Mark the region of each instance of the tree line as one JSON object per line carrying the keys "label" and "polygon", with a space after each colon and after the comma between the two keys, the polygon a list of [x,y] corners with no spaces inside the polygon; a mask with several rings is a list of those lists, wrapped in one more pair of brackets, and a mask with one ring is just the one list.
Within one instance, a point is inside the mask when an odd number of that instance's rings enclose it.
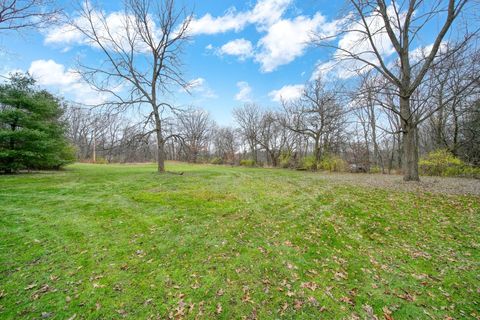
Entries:
{"label": "tree line", "polygon": [[[355,74],[355,80],[333,83],[319,70],[317,78],[307,84],[299,99],[282,101],[280,109],[250,104],[234,109],[235,126],[219,127],[203,109],[181,107],[170,104],[165,97],[180,88],[188,92],[191,88],[182,71],[182,54],[190,38],[189,27],[194,15],[173,1],[127,0],[122,3],[121,30],[112,30],[104,10],[87,1],[78,4],[78,17],[64,15],[65,21],[83,37],[83,42],[96,48],[104,59],[95,64],[85,64],[80,60],[76,70],[83,80],[100,93],[110,98],[101,105],[106,113],[69,106],[64,117],[69,124],[68,137],[76,147],[78,159],[83,160],[98,156],[109,161],[136,161],[157,160],[159,173],[165,171],[164,159],[176,159],[194,162],[245,163],[260,165],[316,168],[343,161],[360,171],[367,171],[374,167],[384,172],[401,168],[405,180],[419,180],[419,156],[432,150],[443,149],[471,164],[478,165],[479,87],[480,80],[477,25],[471,20],[476,8],[475,1],[464,0],[406,1],[347,1],[346,12],[338,22],[337,34],[313,34],[311,43],[321,48],[333,50],[330,65],[343,64],[347,72]],[[45,10],[45,1],[19,2],[12,0],[3,4],[0,17],[0,28],[17,30],[37,26],[39,22],[50,22],[57,9]],[[430,46],[421,46],[423,30],[430,30],[432,41]],[[137,112],[146,116],[142,121],[133,122],[128,118]],[[343,35],[350,35],[349,41],[331,41]],[[391,46],[392,55],[384,55],[385,47]]]}
{"label": "tree line", "polygon": [[[343,169],[361,171],[398,172],[403,168],[404,154],[404,134],[398,108],[399,97],[389,82],[374,72],[365,72],[353,88],[339,82],[326,81],[320,77],[307,83],[299,98],[292,100],[283,100],[281,106],[267,107],[250,102],[233,110],[234,125],[222,126],[216,123],[205,109],[191,107],[180,109],[169,117],[163,119],[163,131],[166,138],[164,149],[166,159],[183,161],[235,165],[246,163],[250,165],[312,169],[320,168],[323,160],[328,167],[330,161],[342,161]],[[480,88],[479,83],[480,53],[476,46],[463,43],[452,43],[443,47],[436,63],[432,66],[411,100],[418,129],[415,138],[420,156],[438,149],[444,149],[465,162],[476,166],[480,165]],[[152,161],[157,160],[154,118],[136,124],[119,114],[102,112],[73,106],[68,108],[65,116],[69,126],[69,138],[77,147],[79,160],[87,161],[92,159],[93,141],[96,140],[96,151],[101,161],[118,162]]]}

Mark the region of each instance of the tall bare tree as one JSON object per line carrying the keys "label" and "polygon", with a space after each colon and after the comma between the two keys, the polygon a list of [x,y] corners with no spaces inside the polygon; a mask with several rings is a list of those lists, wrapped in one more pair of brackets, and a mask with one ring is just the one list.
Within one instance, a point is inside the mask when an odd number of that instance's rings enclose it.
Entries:
{"label": "tall bare tree", "polygon": [[[415,92],[434,63],[442,44],[453,24],[470,0],[436,0],[432,1],[418,0],[396,1],[377,0],[373,1],[350,0],[351,6],[354,13],[347,18],[347,23],[344,32],[354,34],[357,39],[349,46],[336,45],[336,57],[342,60],[356,60],[358,69],[374,69],[386,78],[396,89],[399,100],[399,107],[398,114],[401,120],[401,128],[403,137],[404,173],[404,180],[419,181],[418,164],[418,144],[416,140],[418,123],[424,117],[412,105],[412,98]],[[412,58],[412,46],[417,43],[423,29],[429,28],[438,29],[428,54],[415,62]],[[384,54],[385,48],[392,44],[399,67],[391,69],[391,65]],[[388,44],[383,38],[388,38]]]}
{"label": "tall bare tree", "polygon": [[124,12],[120,18],[120,25],[111,26],[104,12],[93,7],[90,1],[85,1],[80,8],[80,17],[72,20],[70,24],[83,35],[89,44],[99,49],[103,55],[104,59],[99,65],[86,65],[79,62],[79,72],[84,80],[98,91],[113,98],[106,105],[124,111],[136,106],[139,110],[148,105],[150,110],[146,123],[153,123],[153,128],[149,133],[154,133],[157,141],[157,156],[158,172],[165,172],[165,143],[173,135],[166,135],[163,126],[165,114],[175,112],[176,108],[171,104],[167,102],[166,94],[172,91],[172,86],[179,86],[188,89],[188,84],[184,79],[181,68],[182,64],[180,58],[183,46],[187,38],[187,30],[192,17],[182,8],[176,8],[174,0],[153,1],[149,0],[124,0]]}

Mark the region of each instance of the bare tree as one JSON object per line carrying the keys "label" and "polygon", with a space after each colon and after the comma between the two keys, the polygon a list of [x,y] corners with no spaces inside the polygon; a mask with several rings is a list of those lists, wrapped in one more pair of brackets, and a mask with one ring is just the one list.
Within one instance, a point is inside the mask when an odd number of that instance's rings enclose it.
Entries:
{"label": "bare tree", "polygon": [[54,6],[55,2],[51,0],[0,0],[0,30],[18,30],[35,27],[43,27],[57,18],[61,11],[60,9]]}
{"label": "bare tree", "polygon": [[267,164],[276,167],[278,164],[280,155],[287,143],[289,138],[288,134],[285,127],[281,124],[279,116],[275,112],[271,111],[265,111],[261,116],[257,137],[257,143],[265,150],[267,159]]}
{"label": "bare tree", "polygon": [[328,152],[332,142],[344,128],[346,111],[340,100],[341,88],[335,85],[331,88],[327,88],[323,80],[319,78],[308,84],[303,93],[301,98],[296,101],[282,103],[286,114],[284,125],[291,131],[310,137],[314,142],[314,155],[317,162],[321,160],[324,152]]}
{"label": "bare tree", "polygon": [[258,137],[260,125],[261,115],[261,111],[259,107],[255,104],[249,103],[251,104],[245,104],[243,107],[234,109],[233,112],[234,117],[240,127],[240,131],[242,136],[246,141],[250,149],[251,154],[252,158],[256,163],[258,162],[257,151]]}
{"label": "bare tree", "polygon": [[[354,33],[358,40],[350,46],[334,46],[337,50],[336,57],[341,60],[352,60],[357,62],[358,70],[374,69],[386,78],[396,89],[399,100],[399,107],[398,114],[401,120],[401,128],[403,137],[404,171],[404,180],[419,181],[418,166],[418,145],[416,140],[418,123],[423,120],[425,115],[419,113],[412,104],[412,97],[433,64],[448,32],[466,5],[469,0],[450,0],[446,1],[438,0],[432,1],[416,0],[400,1],[392,0],[388,3],[384,0],[367,1],[355,0],[350,0],[354,14],[349,17],[344,33]],[[422,30],[430,27],[434,25],[440,25],[428,54],[416,61],[412,60],[412,46],[419,38]],[[398,64],[398,69],[392,69],[383,52],[386,45],[382,39],[386,35],[395,52]]]}
{"label": "bare tree", "polygon": [[196,163],[199,155],[202,151],[206,154],[208,141],[213,130],[214,123],[206,111],[198,109],[191,109],[179,114],[178,119],[178,134],[181,138],[183,144],[186,148],[187,156],[188,161]]}
{"label": "bare tree", "polygon": [[430,150],[438,148],[442,148],[447,149],[456,156],[461,156],[460,151],[462,145],[461,134],[462,124],[465,117],[474,106],[480,95],[480,88],[477,83],[480,76],[480,52],[478,48],[471,46],[458,45],[454,43],[447,44],[444,54],[448,56],[440,63],[435,65],[428,74],[428,79],[420,89],[422,95],[421,98],[426,101],[427,112],[432,112],[432,116],[428,120],[422,131],[423,140],[425,148]]}
{"label": "bare tree", "polygon": [[229,127],[221,127],[215,129],[213,136],[213,143],[216,156],[222,159],[222,163],[235,164],[235,154],[237,150],[237,137],[236,133],[234,129]]}
{"label": "bare tree", "polygon": [[98,91],[112,97],[112,101],[104,104],[122,111],[136,107],[140,109],[144,106],[149,106],[150,110],[146,123],[153,123],[153,129],[145,134],[155,133],[157,144],[157,156],[158,172],[165,172],[165,142],[174,135],[164,135],[163,122],[166,114],[177,111],[175,107],[166,101],[165,95],[170,92],[172,86],[188,87],[188,83],[184,79],[181,70],[182,65],[180,59],[182,48],[187,38],[187,31],[192,15],[187,15],[184,8],[176,9],[174,0],[151,1],[147,0],[125,0],[124,5],[124,13],[121,18],[121,28],[117,29],[109,24],[108,20],[103,11],[95,9],[88,0],[84,2],[80,10],[80,19],[75,19],[70,22],[85,38],[87,42],[97,48],[102,52],[104,59],[99,65],[90,65],[80,64],[79,72],[84,80]]}

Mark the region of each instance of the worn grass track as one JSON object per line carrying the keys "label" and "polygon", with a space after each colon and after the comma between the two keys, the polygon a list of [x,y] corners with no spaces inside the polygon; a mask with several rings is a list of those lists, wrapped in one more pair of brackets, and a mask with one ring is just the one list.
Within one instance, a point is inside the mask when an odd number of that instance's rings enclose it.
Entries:
{"label": "worn grass track", "polygon": [[338,319],[345,318],[444,319],[449,316],[458,319],[480,317],[480,236],[480,197],[406,192],[330,183],[319,174],[270,169],[253,169],[169,163],[169,171],[184,171],[185,175],[155,174],[155,165],[97,165],[75,164],[60,172],[0,177],[0,319],[117,319],[121,318],[278,319]]}

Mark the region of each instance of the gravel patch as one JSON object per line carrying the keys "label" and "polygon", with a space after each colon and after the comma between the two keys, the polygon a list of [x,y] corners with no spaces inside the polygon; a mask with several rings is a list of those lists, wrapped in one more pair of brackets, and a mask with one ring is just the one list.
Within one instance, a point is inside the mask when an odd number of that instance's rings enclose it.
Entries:
{"label": "gravel patch", "polygon": [[370,188],[382,188],[408,192],[427,192],[439,194],[466,195],[471,195],[480,196],[480,179],[441,177],[436,177],[422,176],[419,182],[407,182],[403,181],[403,177],[399,175],[373,174],[352,173],[318,173],[322,179],[328,180],[329,183],[340,184],[349,184],[358,186],[362,186]]}

